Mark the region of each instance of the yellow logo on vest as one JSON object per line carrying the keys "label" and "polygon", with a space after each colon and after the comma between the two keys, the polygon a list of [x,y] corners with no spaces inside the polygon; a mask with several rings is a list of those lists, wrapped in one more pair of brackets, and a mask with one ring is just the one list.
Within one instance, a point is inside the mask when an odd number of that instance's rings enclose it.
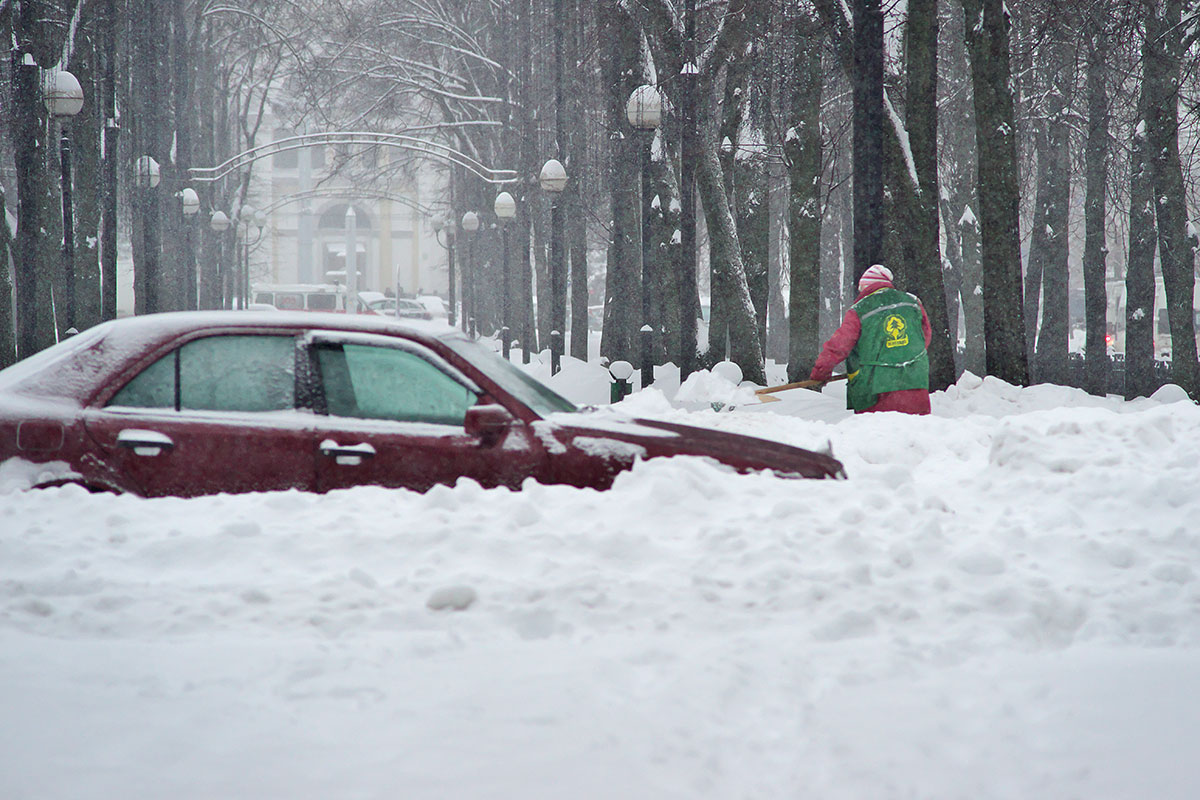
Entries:
{"label": "yellow logo on vest", "polygon": [[906,330],[907,326],[903,318],[897,315],[893,315],[888,317],[885,323],[885,329],[887,336],[885,343],[886,348],[901,347],[907,345],[909,341]]}

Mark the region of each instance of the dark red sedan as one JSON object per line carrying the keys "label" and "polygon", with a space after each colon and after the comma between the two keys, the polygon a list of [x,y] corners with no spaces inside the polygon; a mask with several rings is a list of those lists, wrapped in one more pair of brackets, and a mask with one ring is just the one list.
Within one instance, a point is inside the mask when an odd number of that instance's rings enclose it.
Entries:
{"label": "dark red sedan", "polygon": [[581,410],[500,357],[446,325],[333,314],[240,311],[171,313],[135,317],[102,324],[0,372],[0,461],[14,457],[41,464],[42,485],[79,484],[90,489],[160,496],[297,489],[321,491],[366,484],[422,490],[466,476],[486,486],[519,487],[525,479],[603,489],[638,459],[678,455],[708,456],[739,471],[772,470],[787,477],[843,477],[842,465],[831,456],[749,437],[655,421],[627,419],[611,412]]}

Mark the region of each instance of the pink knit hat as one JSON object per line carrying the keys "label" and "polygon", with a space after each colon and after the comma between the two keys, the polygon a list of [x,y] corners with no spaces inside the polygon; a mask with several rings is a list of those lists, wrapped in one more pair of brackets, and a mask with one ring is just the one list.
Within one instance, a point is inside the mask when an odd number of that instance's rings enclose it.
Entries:
{"label": "pink knit hat", "polygon": [[893,280],[893,274],[889,269],[880,264],[875,264],[868,268],[861,277],[858,283],[858,291],[863,291],[872,285],[891,285]]}

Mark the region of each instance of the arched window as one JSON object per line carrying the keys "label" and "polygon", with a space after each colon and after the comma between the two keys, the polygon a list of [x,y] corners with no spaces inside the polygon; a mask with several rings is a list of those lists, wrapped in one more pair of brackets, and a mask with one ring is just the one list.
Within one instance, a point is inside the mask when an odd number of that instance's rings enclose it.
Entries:
{"label": "arched window", "polygon": [[[344,230],[346,213],[349,205],[344,203],[331,206],[321,213],[318,222],[318,228],[325,230]],[[358,205],[354,205],[356,220],[356,228],[360,230],[370,230],[372,226],[370,217],[367,211]]]}

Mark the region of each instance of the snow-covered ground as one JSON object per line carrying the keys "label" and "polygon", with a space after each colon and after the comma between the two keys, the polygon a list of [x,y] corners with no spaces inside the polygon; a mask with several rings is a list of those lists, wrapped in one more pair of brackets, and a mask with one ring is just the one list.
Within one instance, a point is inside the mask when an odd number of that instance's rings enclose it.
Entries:
{"label": "snow-covered ground", "polygon": [[[89,495],[71,488],[29,492],[30,469],[14,461],[0,467],[0,797],[6,800],[366,800],[404,798],[606,799],[783,798],[1053,798],[1191,800],[1200,796],[1200,581],[1200,410],[1168,386],[1154,398],[1129,403],[1046,385],[1023,390],[970,376],[934,399],[934,416],[846,415],[836,385],[755,407],[741,391],[705,373],[684,385],[635,393],[617,409],[832,450],[847,465],[847,481],[799,481],[736,475],[698,459],[642,463],[607,493],[532,485],[517,493],[465,483],[423,494],[367,488],[316,496],[297,493],[158,500]],[[579,400],[608,392],[593,368],[578,364],[554,380]]]}

